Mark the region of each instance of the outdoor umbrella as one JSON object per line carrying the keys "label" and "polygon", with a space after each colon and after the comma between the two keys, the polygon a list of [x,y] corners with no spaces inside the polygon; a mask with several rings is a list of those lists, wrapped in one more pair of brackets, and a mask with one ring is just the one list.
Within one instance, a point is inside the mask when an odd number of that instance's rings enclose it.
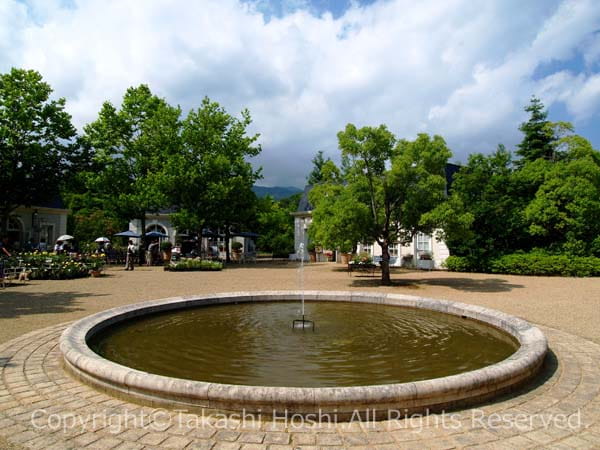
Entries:
{"label": "outdoor umbrella", "polygon": [[63,241],[70,240],[74,239],[74,237],[70,235],[62,235],[57,238],[57,241]]}
{"label": "outdoor umbrella", "polygon": [[168,235],[160,232],[154,231],[150,232],[145,234],[146,237],[155,238],[161,238],[168,237]]}
{"label": "outdoor umbrella", "polygon": [[100,243],[106,243],[111,241],[108,238],[104,237],[100,237],[98,238],[93,242]]}
{"label": "outdoor umbrella", "polygon": [[113,236],[121,236],[135,238],[140,238],[141,236],[141,235],[129,230],[126,231],[118,233],[117,233]]}

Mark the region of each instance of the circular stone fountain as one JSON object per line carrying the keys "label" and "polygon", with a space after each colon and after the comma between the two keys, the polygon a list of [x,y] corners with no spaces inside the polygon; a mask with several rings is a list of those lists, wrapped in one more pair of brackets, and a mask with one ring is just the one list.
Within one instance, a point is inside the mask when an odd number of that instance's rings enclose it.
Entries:
{"label": "circular stone fountain", "polygon": [[[284,414],[302,414],[335,413],[340,419],[376,409],[383,418],[391,410],[407,414],[464,406],[510,391],[535,375],[543,362],[547,349],[546,339],[539,329],[520,319],[490,309],[454,302],[391,294],[321,291],[272,291],[171,298],[116,308],[82,319],[66,329],[59,342],[67,369],[82,381],[120,397],[156,406],[191,409]],[[290,324],[298,309],[302,294],[317,325],[316,332],[292,330]]]}

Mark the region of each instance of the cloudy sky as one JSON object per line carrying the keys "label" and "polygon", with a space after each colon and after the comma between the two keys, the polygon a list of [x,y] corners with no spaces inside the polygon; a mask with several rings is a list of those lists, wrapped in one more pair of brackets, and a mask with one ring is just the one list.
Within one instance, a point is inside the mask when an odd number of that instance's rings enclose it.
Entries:
{"label": "cloudy sky", "polygon": [[349,121],[359,126],[385,123],[398,137],[412,138],[419,132],[443,135],[454,153],[453,161],[464,161],[470,152],[492,152],[501,141],[511,150],[520,139],[518,124],[527,118],[523,110],[532,94],[539,96],[549,108],[551,120],[570,120],[579,132],[600,149],[600,4],[597,0],[490,0],[475,2],[468,0],[201,0],[0,0],[0,72],[5,72],[12,66],[37,69],[66,102],[77,127],[93,120],[105,99],[117,104],[128,86],[146,83],[159,95],[187,110],[198,105],[206,94],[235,114],[247,106],[254,120],[253,131],[260,132],[263,152],[255,161],[264,168],[263,185],[303,185],[313,155],[318,149],[337,160],[338,154],[336,135]]}

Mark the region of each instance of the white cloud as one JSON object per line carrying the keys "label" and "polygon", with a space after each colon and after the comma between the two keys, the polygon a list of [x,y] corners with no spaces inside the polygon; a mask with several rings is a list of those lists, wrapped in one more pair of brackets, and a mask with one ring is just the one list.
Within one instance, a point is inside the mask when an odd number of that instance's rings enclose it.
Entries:
{"label": "white cloud", "polygon": [[[600,76],[593,71],[599,48],[595,30],[600,29],[600,9],[594,1],[491,1],[475,4],[467,0],[435,1],[389,0],[362,7],[356,3],[336,20],[329,12],[318,16],[305,0],[289,1],[267,20],[260,11],[268,11],[268,2],[153,0],[77,0],[66,9],[59,0],[20,2],[0,0],[0,71],[15,65],[39,70],[60,96],[64,96],[78,126],[94,119],[104,99],[117,103],[128,86],[147,82],[153,91],[185,109],[197,106],[204,94],[221,103],[233,114],[248,106],[254,119],[253,129],[262,134],[263,153],[257,160],[264,166],[265,184],[302,184],[316,150],[322,149],[332,156],[337,155],[336,134],[348,121],[361,125],[385,123],[399,136],[409,138],[421,131],[443,134],[460,160],[470,151],[492,151],[499,141],[511,146],[519,139],[517,127],[524,117],[522,109],[532,92],[541,95],[547,106],[562,101],[574,120],[587,120],[598,113],[600,105]],[[536,80],[536,70],[557,61],[568,61],[579,51],[587,63],[585,74],[562,69]]]}

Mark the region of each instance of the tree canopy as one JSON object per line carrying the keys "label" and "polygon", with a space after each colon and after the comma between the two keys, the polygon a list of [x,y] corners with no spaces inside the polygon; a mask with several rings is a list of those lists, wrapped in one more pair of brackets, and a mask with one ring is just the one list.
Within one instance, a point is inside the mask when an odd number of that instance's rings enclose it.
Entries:
{"label": "tree canopy", "polygon": [[182,125],[182,150],[176,157],[169,160],[168,168],[170,189],[177,212],[171,216],[175,224],[180,227],[199,231],[205,226],[220,228],[225,233],[228,240],[232,228],[241,229],[254,218],[257,198],[251,188],[260,176],[261,169],[254,169],[248,158],[258,155],[262,148],[256,144],[259,134],[247,135],[247,129],[251,123],[250,113],[246,110],[241,111],[241,119],[228,114],[217,102],[204,98],[200,107],[189,112]]}
{"label": "tree canopy", "polygon": [[65,112],[65,99],[50,100],[52,89],[37,71],[13,68],[9,73],[0,74],[0,193],[0,230],[4,232],[8,217],[15,208],[21,205],[28,206],[37,205],[51,200],[58,195],[61,184],[70,174],[78,154],[78,148],[74,140],[76,131],[72,124],[70,115]]}
{"label": "tree canopy", "polygon": [[470,257],[472,270],[485,270],[487,261],[500,255],[532,250],[554,253],[565,253],[580,256],[600,255],[600,155],[587,140],[574,134],[572,125],[564,122],[549,122],[541,100],[534,98],[526,109],[531,117],[519,127],[524,135],[516,153],[522,158],[515,161],[502,144],[492,155],[471,154],[468,162],[455,177],[450,198],[428,216],[442,223],[447,245],[453,255]]}
{"label": "tree canopy", "polygon": [[331,158],[324,158],[324,151],[318,151],[316,155],[313,157],[312,161],[313,167],[307,179],[307,183],[312,186],[316,185],[323,181],[322,174],[322,169],[325,163],[329,162]]}
{"label": "tree canopy", "polygon": [[[313,204],[313,222],[309,231],[314,239],[322,238],[339,246],[345,246],[344,240],[359,237],[364,241],[376,241],[382,247],[382,284],[390,284],[389,259],[389,245],[399,241],[409,241],[420,231],[431,232],[431,225],[422,221],[423,215],[431,210],[444,200],[446,183],[444,170],[451,153],[441,136],[432,137],[420,133],[415,141],[399,140],[384,126],[359,128],[349,123],[344,130],[338,133],[339,146],[342,153],[342,170],[337,169],[331,162],[324,165],[322,186],[311,193],[310,199]],[[350,214],[349,221],[345,222],[344,213]],[[338,229],[331,229],[331,224],[339,224]]]}

